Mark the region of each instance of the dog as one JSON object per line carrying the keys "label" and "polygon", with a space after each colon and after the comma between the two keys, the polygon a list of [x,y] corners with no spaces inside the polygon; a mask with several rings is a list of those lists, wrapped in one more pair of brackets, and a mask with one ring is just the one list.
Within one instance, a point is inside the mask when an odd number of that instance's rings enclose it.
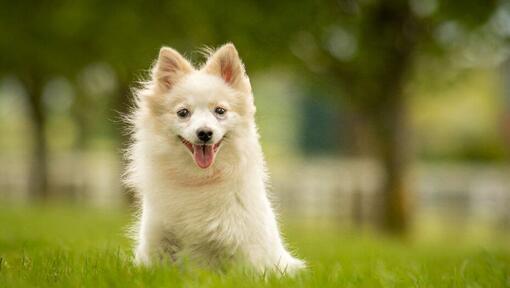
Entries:
{"label": "dog", "polygon": [[268,195],[266,169],[254,117],[255,108],[251,85],[243,64],[234,45],[229,43],[209,53],[207,61],[197,69],[175,50],[167,47],[161,48],[158,58],[153,66],[151,78],[135,91],[135,107],[130,119],[132,130],[132,142],[127,154],[129,163],[125,181],[137,192],[141,207],[136,233],[135,264],[148,265],[165,258],[175,262],[183,259],[203,266],[217,268],[232,265],[248,268],[262,274],[269,272],[292,274],[306,267],[304,261],[294,258],[284,245]]}

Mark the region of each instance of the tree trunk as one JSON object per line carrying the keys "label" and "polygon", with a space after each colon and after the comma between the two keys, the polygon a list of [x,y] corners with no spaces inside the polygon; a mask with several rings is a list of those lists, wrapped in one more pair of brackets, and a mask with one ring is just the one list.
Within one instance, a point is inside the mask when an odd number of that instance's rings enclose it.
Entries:
{"label": "tree trunk", "polygon": [[49,195],[48,182],[47,144],[45,131],[46,123],[46,119],[42,102],[42,90],[43,82],[35,75],[30,75],[29,79],[24,79],[24,83],[27,90],[28,98],[29,110],[32,126],[33,144],[32,152],[29,175],[29,196],[36,200],[43,200],[47,199]]}
{"label": "tree trunk", "polygon": [[394,234],[404,234],[408,228],[410,212],[409,205],[409,193],[406,180],[410,150],[407,134],[408,129],[407,124],[405,88],[409,75],[412,70],[417,34],[420,33],[419,25],[405,0],[396,2],[383,2],[374,10],[374,14],[365,31],[364,39],[368,43],[373,42],[379,44],[367,45],[371,48],[372,61],[379,64],[373,66],[369,73],[372,82],[376,84],[371,91],[372,98],[367,107],[369,116],[375,129],[376,142],[378,142],[379,158],[382,163],[385,175],[382,187],[382,225],[385,230]]}
{"label": "tree trunk", "polygon": [[407,185],[406,176],[408,170],[409,152],[409,144],[407,140],[407,134],[408,128],[406,122],[405,104],[400,97],[394,97],[389,105],[382,111],[381,118],[376,124],[377,129],[377,137],[379,141],[380,157],[383,166],[384,176],[382,186],[382,226],[385,231],[395,234],[403,234],[408,230],[410,213],[409,189]]}

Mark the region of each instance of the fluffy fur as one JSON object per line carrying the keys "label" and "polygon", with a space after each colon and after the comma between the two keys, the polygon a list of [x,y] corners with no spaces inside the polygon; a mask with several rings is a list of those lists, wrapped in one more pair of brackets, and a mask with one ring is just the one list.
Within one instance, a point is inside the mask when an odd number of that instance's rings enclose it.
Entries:
{"label": "fluffy fur", "polygon": [[[126,182],[136,190],[142,206],[136,237],[135,262],[141,264],[149,264],[162,259],[180,260],[184,258],[199,264],[216,268],[232,265],[243,265],[261,273],[274,271],[292,274],[305,266],[304,262],[293,257],[284,247],[267,193],[265,164],[254,119],[255,109],[250,82],[235,48],[232,44],[227,44],[210,54],[205,64],[198,70],[176,51],[170,48],[163,47],[152,70],[152,79],[136,92],[136,107],[130,120],[133,125],[133,142],[128,153],[129,165]],[[211,139],[205,142],[196,135],[202,129],[212,132]]]}

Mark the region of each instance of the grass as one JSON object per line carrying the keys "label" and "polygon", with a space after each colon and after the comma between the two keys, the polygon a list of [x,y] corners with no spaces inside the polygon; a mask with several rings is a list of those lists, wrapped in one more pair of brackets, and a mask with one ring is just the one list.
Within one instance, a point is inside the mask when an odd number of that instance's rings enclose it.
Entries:
{"label": "grass", "polygon": [[33,207],[0,207],[0,287],[221,287],[450,287],[510,287],[510,252],[506,243],[469,244],[450,242],[428,242],[412,241],[404,242],[378,237],[364,233],[342,232],[338,230],[317,226],[284,226],[287,237],[299,255],[306,259],[310,267],[309,271],[292,279],[271,278],[266,280],[240,271],[231,271],[221,274],[186,267],[160,266],[149,268],[134,267],[130,260],[129,240],[123,235],[130,218],[126,213],[63,205]]}

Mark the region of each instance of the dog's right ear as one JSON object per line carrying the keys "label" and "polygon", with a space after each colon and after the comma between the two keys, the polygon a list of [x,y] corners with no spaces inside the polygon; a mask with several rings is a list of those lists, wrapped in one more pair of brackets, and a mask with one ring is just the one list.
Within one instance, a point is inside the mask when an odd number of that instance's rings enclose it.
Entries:
{"label": "dog's right ear", "polygon": [[157,83],[158,87],[164,91],[167,91],[171,89],[179,79],[186,75],[194,70],[193,66],[180,54],[175,50],[171,48],[167,47],[162,47],[160,50],[158,59],[156,64],[153,70],[153,80]]}

